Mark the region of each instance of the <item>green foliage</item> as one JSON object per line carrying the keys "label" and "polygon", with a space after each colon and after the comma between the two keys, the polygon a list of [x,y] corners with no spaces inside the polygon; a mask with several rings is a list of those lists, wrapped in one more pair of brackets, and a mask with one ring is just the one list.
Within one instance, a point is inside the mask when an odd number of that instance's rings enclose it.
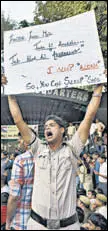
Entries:
{"label": "green foliage", "polygon": [[[37,24],[39,23],[41,24],[43,23],[56,21],[62,19],[73,16],[77,14],[79,14],[83,12],[87,11],[87,6],[86,1],[46,1],[46,3],[44,3],[41,1],[36,1],[36,8],[34,12],[35,14],[34,20],[36,25]],[[42,16],[42,19],[40,19],[40,16]]]}
{"label": "green foliage", "polygon": [[16,25],[16,23],[13,19],[12,21],[9,16],[6,18],[5,19],[4,12],[2,12],[1,17],[1,48],[3,51],[4,41],[4,31],[6,31],[14,29]]}
{"label": "green foliage", "polygon": [[34,23],[37,24],[42,24],[50,22],[52,22],[66,18],[74,16],[78,14],[83,13],[90,10],[94,9],[95,11],[97,24],[100,41],[101,46],[105,64],[106,68],[107,66],[107,1],[45,1],[47,2],[40,1],[36,1],[36,7],[34,13]]}
{"label": "green foliage", "polygon": [[26,20],[25,19],[19,22],[19,23],[14,20],[11,20],[9,16],[6,18],[4,14],[4,12],[2,12],[1,17],[1,50],[3,50],[4,46],[4,31],[12,30],[17,29],[23,28],[31,26],[35,25],[34,24],[34,22],[30,23]]}
{"label": "green foliage", "polygon": [[27,20],[23,20],[19,22],[18,25],[18,29],[24,28],[27,27],[35,25],[34,24],[34,22],[29,23]]}
{"label": "green foliage", "polygon": [[19,28],[24,28],[29,26],[29,22],[27,20],[23,20],[19,22]]}

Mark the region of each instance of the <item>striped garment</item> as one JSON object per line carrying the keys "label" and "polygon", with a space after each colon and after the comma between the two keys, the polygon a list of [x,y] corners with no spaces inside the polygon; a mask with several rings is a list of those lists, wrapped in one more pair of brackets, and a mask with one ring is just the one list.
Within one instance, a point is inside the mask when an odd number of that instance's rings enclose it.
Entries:
{"label": "striped garment", "polygon": [[31,201],[33,185],[34,167],[34,159],[33,154],[29,151],[26,152],[16,157],[13,165],[11,179],[9,183],[10,196],[11,195],[19,197],[17,204],[17,208],[11,224],[11,228],[12,227],[17,230],[26,230],[27,226],[27,221],[30,215]]}

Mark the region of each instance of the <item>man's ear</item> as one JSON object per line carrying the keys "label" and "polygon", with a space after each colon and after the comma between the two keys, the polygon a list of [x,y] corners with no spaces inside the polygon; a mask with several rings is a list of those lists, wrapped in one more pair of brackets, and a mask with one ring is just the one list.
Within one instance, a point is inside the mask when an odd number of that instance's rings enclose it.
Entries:
{"label": "man's ear", "polygon": [[61,127],[60,129],[62,134],[64,134],[65,130],[64,127]]}

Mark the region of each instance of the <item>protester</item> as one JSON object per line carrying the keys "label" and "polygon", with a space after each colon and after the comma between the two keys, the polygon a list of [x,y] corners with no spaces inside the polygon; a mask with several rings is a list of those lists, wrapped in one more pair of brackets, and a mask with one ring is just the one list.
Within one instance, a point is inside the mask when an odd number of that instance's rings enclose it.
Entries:
{"label": "protester", "polygon": [[[106,221],[105,217],[98,213],[96,213],[98,214],[94,213],[90,215],[87,223],[82,226],[82,228],[86,228],[84,229],[87,230],[107,230],[107,219]],[[81,229],[81,230],[85,230],[83,229]]]}
{"label": "protester", "polygon": [[78,198],[82,195],[86,196],[86,190],[82,188],[79,188],[77,191],[77,198]]}
{"label": "protester", "polygon": [[97,129],[96,124],[94,121],[91,125],[90,130],[90,138],[92,141],[93,142],[94,137],[97,133]]}
{"label": "protester", "polygon": [[3,151],[2,149],[1,154],[1,176],[4,175],[5,169],[7,165],[8,161],[9,163],[8,152],[7,151]]}
{"label": "protester", "polygon": [[84,220],[84,211],[81,207],[77,206],[76,209],[78,216],[78,218],[80,225],[83,224]]}
{"label": "protester", "polygon": [[[99,173],[100,165],[100,164],[98,160],[99,157],[99,153],[98,152],[94,152],[93,156],[92,156],[95,164],[94,165],[94,170]],[[93,177],[94,189],[98,187],[99,183],[99,175],[94,173],[93,171]]]}
{"label": "protester", "polygon": [[[99,206],[96,210],[96,212],[100,213],[101,214],[107,219],[107,197],[103,194],[97,194],[96,196],[96,200],[98,200]],[[100,204],[101,202],[101,206]]]}
{"label": "protester", "polygon": [[70,122],[68,127],[67,130],[67,134],[69,141],[75,133],[76,129],[74,125]]}
{"label": "protester", "polygon": [[96,199],[96,192],[93,190],[88,190],[88,191],[87,195],[90,200],[91,205],[92,204],[95,203]]}
{"label": "protester", "polygon": [[91,205],[91,211],[95,211],[94,212],[102,214],[104,217],[105,215],[106,220],[107,218],[107,198],[104,194],[98,193],[97,193],[95,202],[92,204]]}
{"label": "protester", "polygon": [[102,134],[105,128],[105,125],[97,119],[96,120],[96,125],[97,133],[99,137],[102,137]]}
{"label": "protester", "polygon": [[78,202],[78,206],[82,209],[83,209],[84,213],[84,222],[83,220],[84,224],[87,220],[90,213],[91,213],[90,208],[90,200],[87,196],[81,195],[79,198]]}
{"label": "protester", "polygon": [[[32,205],[31,216],[29,220],[27,229],[31,230],[42,229],[46,229],[45,226],[49,229],[53,228],[54,229],[66,228],[67,229],[76,230],[80,229],[76,214],[76,178],[77,160],[76,156],[78,157],[83,149],[86,142],[89,134],[89,130],[93,119],[98,109],[100,103],[102,90],[102,84],[94,90],[94,93],[90,103],[89,103],[86,114],[84,119],[81,123],[77,131],[72,138],[72,140],[68,141],[68,145],[63,143],[63,136],[65,131],[65,127],[62,119],[55,116],[50,116],[46,119],[44,128],[44,132],[46,140],[48,144],[46,145],[40,144],[39,138],[36,139],[34,143],[33,142],[35,138],[33,133],[27,125],[23,120],[20,110],[16,101],[14,97],[8,96],[9,104],[10,111],[15,122],[24,140],[28,144],[33,143],[32,145],[35,149],[34,153],[35,159],[35,166],[34,184],[32,198]],[[54,222],[52,224],[52,218]]]}
{"label": "protester", "polygon": [[99,163],[100,163],[100,167],[99,172],[98,172],[94,170],[94,173],[99,176],[99,183],[98,187],[103,190],[103,192],[107,197],[107,166],[106,157],[103,153],[98,159]]}
{"label": "protester", "polygon": [[6,165],[5,169],[7,173],[7,184],[9,182],[11,178],[11,174],[13,163],[15,158],[14,153],[11,153],[9,156],[9,160]]}
{"label": "protester", "polygon": [[[16,230],[26,230],[27,228],[27,222],[30,215],[31,207],[31,201],[33,184],[34,174],[34,156],[31,151],[30,148],[27,148],[27,144],[24,142],[22,142],[22,138],[20,136],[20,144],[19,148],[21,151],[25,149],[28,149],[27,151],[25,150],[25,154],[24,152],[21,154],[17,155],[17,156],[14,161],[12,170],[11,179],[9,183],[9,188],[10,192],[7,207],[7,214],[6,225],[6,229],[9,230],[10,228]],[[36,134],[35,131],[34,134]]]}
{"label": "protester", "polygon": [[1,181],[1,230],[5,230],[6,228],[5,229],[6,221],[6,217],[7,209],[7,205],[9,194],[9,187],[6,183],[6,176],[3,176],[2,174]]}
{"label": "protester", "polygon": [[3,75],[5,74],[1,74],[1,85],[6,85],[8,82],[6,76]]}
{"label": "protester", "polygon": [[81,187],[83,187],[86,191],[87,194],[88,190],[92,190],[93,189],[93,185],[92,174],[90,165],[89,161],[90,163],[90,157],[85,153],[84,153],[82,158],[83,162],[83,163],[79,169],[79,176],[81,184],[80,188]]}

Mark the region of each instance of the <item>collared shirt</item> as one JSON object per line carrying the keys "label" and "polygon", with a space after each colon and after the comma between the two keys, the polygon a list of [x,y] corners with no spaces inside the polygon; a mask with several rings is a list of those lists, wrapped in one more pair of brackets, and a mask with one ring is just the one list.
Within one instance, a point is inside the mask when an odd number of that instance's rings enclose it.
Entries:
{"label": "collared shirt", "polygon": [[67,135],[74,135],[74,134],[76,130],[75,126],[69,126],[68,129],[67,133],[69,134]]}
{"label": "collared shirt", "polygon": [[99,213],[105,217],[107,220],[107,206],[106,205],[104,206],[98,207],[95,212],[95,213]]}
{"label": "collared shirt", "polygon": [[[32,209],[37,213],[44,218],[51,219],[61,219],[69,217],[73,215],[76,211],[76,178],[77,164],[77,160],[76,156],[79,156],[82,151],[84,147],[80,139],[78,132],[76,132],[72,139],[68,143],[63,144],[55,151],[51,151],[48,145],[41,144],[38,137],[33,145],[33,149],[34,149],[36,154],[35,165],[35,172],[33,189],[32,200]],[[75,155],[73,154],[72,149],[74,150]]]}
{"label": "collared shirt", "polygon": [[[96,159],[94,171],[95,169],[98,173],[100,168],[100,164]],[[96,184],[100,183],[99,182],[99,176],[97,175],[95,175]]]}
{"label": "collared shirt", "polygon": [[19,198],[17,203],[17,207],[11,224],[12,227],[17,230],[25,230],[27,225],[27,221],[30,215],[31,203],[31,199],[33,186],[34,168],[34,158],[33,154],[29,151],[26,152],[20,155],[15,158],[13,166],[12,171],[11,179],[9,183],[10,193],[10,195],[16,196]]}
{"label": "collared shirt", "polygon": [[[100,164],[100,168],[99,173],[105,176],[107,176],[107,162],[103,162],[105,163]],[[107,183],[107,179],[103,177],[99,176],[99,182],[103,183]]]}

